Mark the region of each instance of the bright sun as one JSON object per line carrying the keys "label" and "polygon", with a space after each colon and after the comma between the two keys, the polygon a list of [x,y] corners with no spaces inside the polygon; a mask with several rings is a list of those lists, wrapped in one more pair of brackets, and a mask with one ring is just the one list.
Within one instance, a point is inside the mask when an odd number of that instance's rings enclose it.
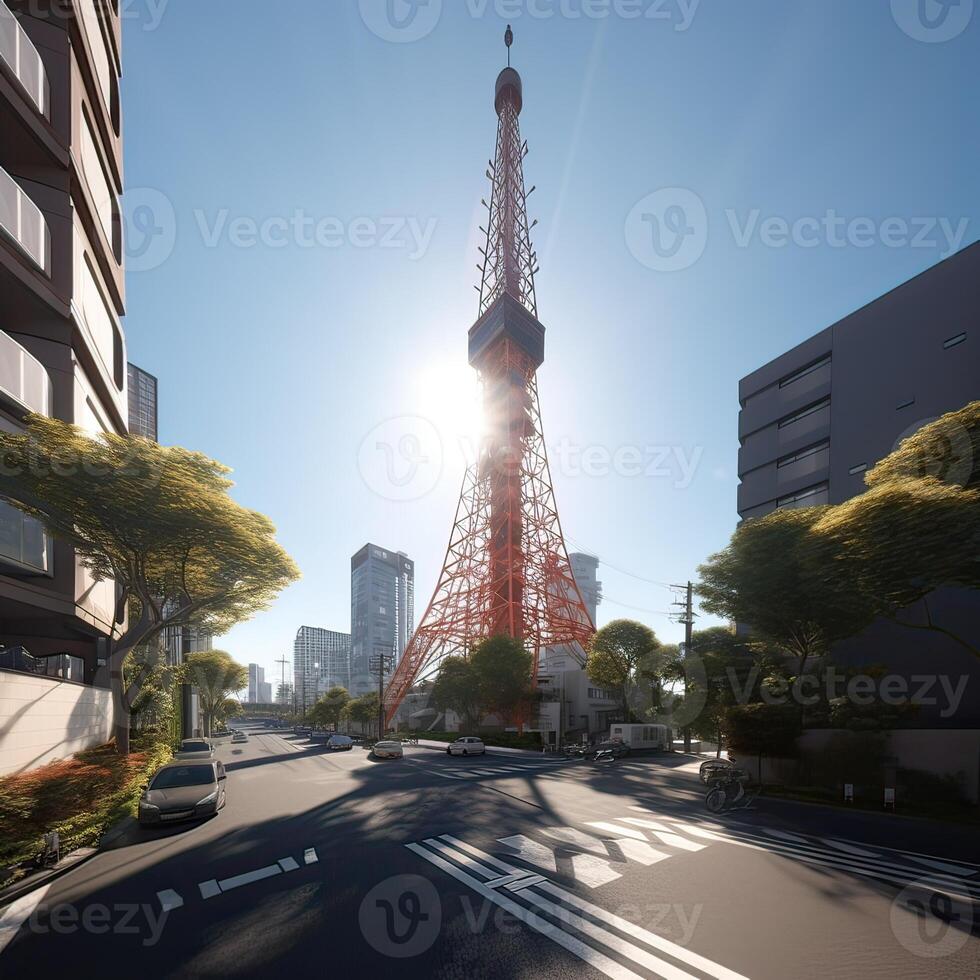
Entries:
{"label": "bright sun", "polygon": [[467,365],[445,358],[427,361],[424,367],[416,376],[413,394],[418,413],[433,423],[439,432],[447,451],[454,451],[470,462],[475,455],[483,429],[481,392],[475,371]]}

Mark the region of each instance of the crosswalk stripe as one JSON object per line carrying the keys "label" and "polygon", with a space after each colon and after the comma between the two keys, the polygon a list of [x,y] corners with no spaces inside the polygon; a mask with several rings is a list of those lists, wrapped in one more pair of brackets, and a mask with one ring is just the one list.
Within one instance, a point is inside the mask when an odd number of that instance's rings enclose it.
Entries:
{"label": "crosswalk stripe", "polygon": [[[717,980],[747,980],[747,978],[704,957],[651,932],[632,922],[593,904],[549,881],[537,885],[538,891],[547,893],[561,902],[561,908],[551,907],[561,923],[568,922],[569,908],[574,908],[600,923],[613,928],[676,960]],[[455,856],[463,859],[468,855],[503,871],[515,871],[504,863],[468,844],[449,835],[442,835],[442,839],[456,848]],[[659,961],[675,973],[663,972],[663,966],[652,965],[640,959],[633,960],[656,971],[663,977],[692,977],[663,960]],[[543,900],[533,892],[526,892],[522,895],[544,910]],[[599,941],[608,946],[608,939],[603,937]],[[638,948],[630,944],[624,944],[634,950]],[[578,922],[586,921],[576,916]],[[627,951],[623,955],[631,956]]]}
{"label": "crosswalk stripe", "polygon": [[642,832],[628,828],[622,827],[612,822],[598,821],[589,821],[586,826],[594,827],[599,830],[607,831],[615,834],[618,836],[630,837],[640,841],[648,840]]}
{"label": "crosswalk stripe", "polygon": [[821,842],[834,849],[846,853],[861,857],[878,858],[878,854],[832,838],[818,838]]}
{"label": "crosswalk stripe", "polygon": [[976,870],[934,858],[928,858],[921,856],[909,854],[909,859],[916,862],[947,873],[963,877],[972,876],[977,874]]}
{"label": "crosswalk stripe", "polygon": [[[811,844],[792,846],[746,834],[741,836],[722,835],[687,824],[683,828],[687,833],[708,836],[714,839],[800,861],[855,873],[860,875],[898,883],[904,885],[914,882],[945,893],[967,903],[980,901],[980,895],[970,890],[970,883],[954,880],[941,874],[924,875],[919,869],[889,863],[885,861],[846,855],[822,850]],[[956,890],[966,886],[966,893]]]}
{"label": "crosswalk stripe", "polygon": [[417,844],[411,843],[405,846],[429,862],[465,884],[488,900],[503,908],[535,931],[549,938],[582,960],[614,980],[641,980],[640,976],[577,938],[554,928],[548,923],[543,922],[539,916],[513,899],[500,893],[462,871],[442,857]]}

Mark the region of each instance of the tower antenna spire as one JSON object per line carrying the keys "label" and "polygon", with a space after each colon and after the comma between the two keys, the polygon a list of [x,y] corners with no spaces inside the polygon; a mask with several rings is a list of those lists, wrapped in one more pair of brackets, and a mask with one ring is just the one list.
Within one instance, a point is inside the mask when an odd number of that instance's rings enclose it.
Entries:
{"label": "tower antenna spire", "polygon": [[511,67],[511,56],[510,49],[514,40],[514,35],[510,24],[508,24],[506,29],[504,38],[507,49],[507,59],[508,67]]}

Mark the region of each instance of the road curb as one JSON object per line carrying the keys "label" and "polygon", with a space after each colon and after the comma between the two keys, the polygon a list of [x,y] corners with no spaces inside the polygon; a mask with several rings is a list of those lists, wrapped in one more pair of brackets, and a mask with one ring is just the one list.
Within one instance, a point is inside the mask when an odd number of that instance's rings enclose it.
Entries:
{"label": "road curb", "polygon": [[42,886],[53,882],[82,865],[99,853],[100,849],[91,847],[83,847],[70,852],[55,865],[48,869],[33,873],[0,891],[0,910]]}

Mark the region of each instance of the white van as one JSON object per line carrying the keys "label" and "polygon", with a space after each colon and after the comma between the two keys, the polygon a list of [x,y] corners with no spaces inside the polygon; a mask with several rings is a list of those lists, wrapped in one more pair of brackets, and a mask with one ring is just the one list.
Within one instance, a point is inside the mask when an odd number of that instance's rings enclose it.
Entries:
{"label": "white van", "polygon": [[650,749],[664,751],[672,751],[672,733],[668,726],[661,724],[613,724],[610,729],[610,740],[620,740],[634,750],[643,749]]}

